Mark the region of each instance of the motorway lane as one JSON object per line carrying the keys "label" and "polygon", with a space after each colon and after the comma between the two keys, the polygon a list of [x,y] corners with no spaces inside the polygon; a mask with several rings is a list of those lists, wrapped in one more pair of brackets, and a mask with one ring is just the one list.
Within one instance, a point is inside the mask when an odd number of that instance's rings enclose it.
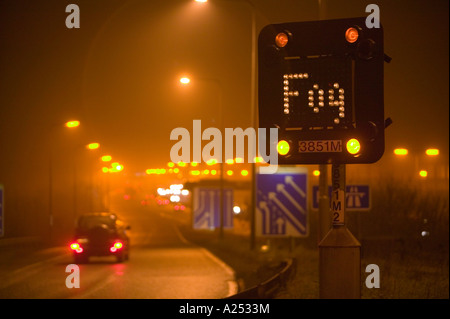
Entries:
{"label": "motorway lane", "polygon": [[[120,208],[115,211],[132,226],[130,233],[132,247],[130,251],[130,260],[123,263],[117,263],[113,257],[93,257],[88,264],[80,264],[80,288],[66,288],[66,277],[70,274],[65,272],[66,266],[73,263],[71,253],[64,247],[54,248],[42,253],[43,258],[30,264],[15,264],[15,258],[3,259],[0,264],[0,298],[85,298],[94,299],[98,298],[115,299],[145,298],[154,299],[191,299],[222,298],[236,292],[233,270],[205,249],[191,244],[184,239],[171,219],[164,218],[157,208],[140,207],[130,205]],[[0,248],[0,259],[3,252]]]}

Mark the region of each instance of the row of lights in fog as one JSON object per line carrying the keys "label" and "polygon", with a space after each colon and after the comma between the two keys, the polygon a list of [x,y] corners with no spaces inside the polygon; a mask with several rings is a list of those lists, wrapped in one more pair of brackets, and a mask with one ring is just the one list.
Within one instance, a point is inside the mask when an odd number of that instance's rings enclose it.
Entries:
{"label": "row of lights in fog", "polygon": [[[408,155],[409,152],[408,149],[402,148],[397,148],[394,150],[394,154],[399,156],[403,156]],[[426,150],[425,153],[428,156],[435,156],[439,155],[439,149],[431,148],[430,148]]]}
{"label": "row of lights in fog", "polygon": [[[397,148],[392,152],[397,156],[405,156],[409,154],[409,153],[408,149],[402,148]],[[425,151],[426,156],[431,156],[431,157],[439,155],[439,149],[431,148],[430,148]],[[418,175],[423,178],[429,177],[428,176],[428,171],[426,170],[419,170]],[[314,175],[312,176],[320,176],[320,171],[318,170],[313,170],[312,174]]]}
{"label": "row of lights in fog", "polygon": [[[111,167],[104,167],[102,168],[102,172],[106,173],[119,172],[123,170],[124,166],[121,164],[117,162],[112,162],[110,166]],[[64,126],[71,129],[79,127],[81,123],[77,120],[73,120],[65,123]],[[91,150],[96,150],[100,148],[100,143],[94,142],[95,143],[90,143],[86,145],[86,149]],[[101,157],[101,161],[104,162],[108,162],[112,161],[112,157],[109,155],[105,155]]]}

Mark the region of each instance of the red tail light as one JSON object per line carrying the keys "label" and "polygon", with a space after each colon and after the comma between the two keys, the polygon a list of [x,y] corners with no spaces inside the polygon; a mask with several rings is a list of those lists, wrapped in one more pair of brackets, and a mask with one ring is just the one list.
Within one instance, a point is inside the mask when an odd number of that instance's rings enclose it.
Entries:
{"label": "red tail light", "polygon": [[123,246],[123,244],[119,241],[118,241],[114,243],[112,247],[110,247],[110,251],[114,253],[115,252],[122,248]]}
{"label": "red tail light", "polygon": [[70,246],[71,249],[78,253],[79,253],[83,252],[83,248],[81,247],[79,243],[75,242],[76,243],[72,243]]}

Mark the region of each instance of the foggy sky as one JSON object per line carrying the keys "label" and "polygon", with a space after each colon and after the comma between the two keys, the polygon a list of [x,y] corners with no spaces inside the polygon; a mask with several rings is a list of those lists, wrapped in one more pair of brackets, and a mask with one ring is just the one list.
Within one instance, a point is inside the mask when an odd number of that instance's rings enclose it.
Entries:
{"label": "foggy sky", "polygon": [[[221,92],[226,127],[250,127],[250,90],[251,18],[249,6],[241,1],[210,1],[204,5],[187,1],[124,1],[120,0],[72,1],[1,0],[0,8],[0,177],[13,174],[31,165],[37,169],[45,167],[50,143],[57,143],[55,156],[70,143],[79,145],[97,140],[103,146],[99,156],[108,153],[135,171],[163,165],[170,160],[169,151],[174,142],[169,140],[171,130],[181,126],[191,130],[193,119],[201,119],[203,127],[218,126],[218,105]],[[385,40],[385,52],[394,59],[385,66],[385,115],[395,122],[386,130],[386,153],[401,145],[419,153],[429,147],[437,147],[448,155],[448,1],[376,1],[380,8]],[[271,0],[255,1],[258,32],[266,24],[319,19],[318,1]],[[366,16],[365,6],[373,1],[329,1],[323,1],[324,18],[330,19]],[[81,29],[67,29],[65,6],[70,3],[78,4],[81,11]],[[83,123],[74,135],[60,125],[69,119],[78,119]],[[192,77],[192,86],[182,88],[177,81],[185,73]],[[220,87],[209,81],[195,81],[202,78],[213,78],[221,82]]]}

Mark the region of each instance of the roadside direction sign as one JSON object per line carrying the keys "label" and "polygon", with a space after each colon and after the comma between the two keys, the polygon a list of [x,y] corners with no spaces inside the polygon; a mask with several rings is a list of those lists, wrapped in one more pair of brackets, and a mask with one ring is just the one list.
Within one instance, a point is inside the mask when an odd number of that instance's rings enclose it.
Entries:
{"label": "roadside direction sign", "polygon": [[[217,187],[195,187],[193,193],[193,229],[211,229],[220,228],[220,193],[221,189]],[[233,214],[232,210],[233,206],[233,190],[228,188],[223,189],[223,207],[224,217],[223,228],[233,228]]]}
{"label": "roadside direction sign", "polygon": [[[369,185],[346,185],[346,205],[345,207],[346,211],[369,211],[371,208],[371,202],[370,189]],[[317,210],[319,205],[319,186],[315,185],[312,188],[312,209]],[[332,186],[328,187],[329,198],[331,198],[332,190]]]}
{"label": "roadside direction sign", "polygon": [[0,237],[3,237],[4,235],[4,189],[3,185],[0,184]]}
{"label": "roadside direction sign", "polygon": [[256,209],[256,227],[258,236],[285,237],[303,237],[308,236],[307,207],[307,169],[295,167],[291,168],[284,168],[279,167],[277,173],[273,174],[257,174],[257,180]]}

